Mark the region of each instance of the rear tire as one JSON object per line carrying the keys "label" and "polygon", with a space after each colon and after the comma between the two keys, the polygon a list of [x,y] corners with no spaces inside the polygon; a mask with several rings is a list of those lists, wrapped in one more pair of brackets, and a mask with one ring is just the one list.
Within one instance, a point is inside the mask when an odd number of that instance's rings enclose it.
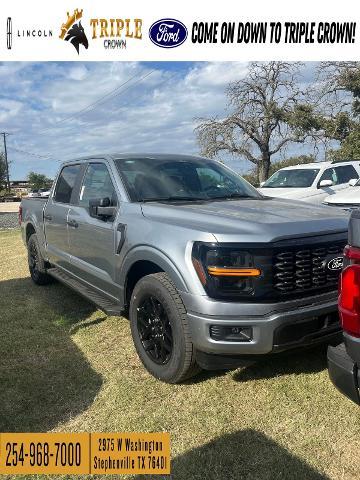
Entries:
{"label": "rear tire", "polygon": [[45,262],[42,256],[38,239],[36,234],[32,234],[29,239],[27,244],[28,250],[28,260],[30,275],[33,281],[38,285],[46,285],[53,282],[53,278],[46,272]]}
{"label": "rear tire", "polygon": [[200,371],[195,361],[195,351],[191,340],[185,307],[179,294],[174,284],[166,273],[160,272],[143,277],[136,285],[131,297],[129,313],[132,336],[138,354],[145,368],[156,378],[164,382],[173,384],[181,382],[193,376]]}

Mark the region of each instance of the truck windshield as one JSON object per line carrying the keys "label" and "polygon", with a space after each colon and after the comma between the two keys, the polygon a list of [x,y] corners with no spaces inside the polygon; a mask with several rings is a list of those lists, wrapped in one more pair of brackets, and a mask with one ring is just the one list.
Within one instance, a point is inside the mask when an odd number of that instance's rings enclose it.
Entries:
{"label": "truck windshield", "polygon": [[287,170],[280,170],[275,173],[263,184],[261,188],[302,188],[311,187],[318,173],[319,173],[319,169],[291,169]]}
{"label": "truck windshield", "polygon": [[163,158],[142,158],[120,159],[115,160],[119,172],[124,182],[129,195],[132,201],[188,201],[245,198],[264,198],[257,190],[235,173],[219,163],[206,159],[186,157],[186,159],[173,157],[169,159]]}

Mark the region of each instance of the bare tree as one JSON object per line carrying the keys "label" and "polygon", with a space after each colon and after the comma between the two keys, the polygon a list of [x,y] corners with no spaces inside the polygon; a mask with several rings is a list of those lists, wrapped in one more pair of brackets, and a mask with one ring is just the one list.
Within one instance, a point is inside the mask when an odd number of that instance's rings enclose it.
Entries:
{"label": "bare tree", "polygon": [[265,63],[251,62],[246,77],[229,85],[226,91],[229,102],[229,115],[225,118],[199,119],[200,123],[195,130],[203,154],[212,158],[222,151],[244,158],[256,165],[259,182],[268,179],[272,156],[280,151],[292,142],[304,142],[311,125],[307,125],[307,118],[305,101],[306,93],[302,91],[300,80],[301,62],[273,62]]}

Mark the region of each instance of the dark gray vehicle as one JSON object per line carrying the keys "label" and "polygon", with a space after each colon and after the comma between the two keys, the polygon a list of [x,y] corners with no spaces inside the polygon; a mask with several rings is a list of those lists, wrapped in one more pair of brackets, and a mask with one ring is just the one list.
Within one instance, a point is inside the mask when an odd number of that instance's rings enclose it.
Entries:
{"label": "dark gray vehicle", "polygon": [[360,404],[360,397],[359,393],[360,381],[360,210],[355,210],[352,215],[350,220],[349,235],[349,244],[345,250],[345,267],[341,275],[340,287],[339,306],[341,321],[343,329],[344,342],[337,346],[328,348],[328,366],[330,378],[336,387],[345,395],[358,404]]}
{"label": "dark gray vehicle", "polygon": [[333,339],[338,335],[337,284],[347,237],[348,215],[342,212],[292,201],[265,197],[235,173],[220,163],[200,157],[178,155],[123,154],[94,156],[63,163],[48,199],[25,199],[22,203],[22,235],[28,249],[31,278],[38,284],[45,284],[53,277],[75,289],[110,314],[128,313],[135,347],[145,367],[157,378],[172,383],[183,381],[201,368],[229,368],[241,365],[262,355]]}

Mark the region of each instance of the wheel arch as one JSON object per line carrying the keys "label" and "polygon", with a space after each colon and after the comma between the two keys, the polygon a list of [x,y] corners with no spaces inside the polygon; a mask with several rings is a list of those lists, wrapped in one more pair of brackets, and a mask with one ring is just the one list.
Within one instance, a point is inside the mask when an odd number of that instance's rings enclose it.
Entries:
{"label": "wheel arch", "polygon": [[180,272],[170,258],[168,257],[161,251],[151,247],[144,248],[136,248],[130,251],[124,260],[119,281],[120,285],[124,285],[124,304],[128,306],[132,291],[138,281],[145,276],[154,273],[163,272],[167,273],[178,290],[187,292],[188,290],[185,280]]}
{"label": "wheel arch", "polygon": [[34,226],[31,222],[28,222],[25,229],[25,234],[26,244],[28,244],[29,239],[32,234],[36,233],[36,230]]}

